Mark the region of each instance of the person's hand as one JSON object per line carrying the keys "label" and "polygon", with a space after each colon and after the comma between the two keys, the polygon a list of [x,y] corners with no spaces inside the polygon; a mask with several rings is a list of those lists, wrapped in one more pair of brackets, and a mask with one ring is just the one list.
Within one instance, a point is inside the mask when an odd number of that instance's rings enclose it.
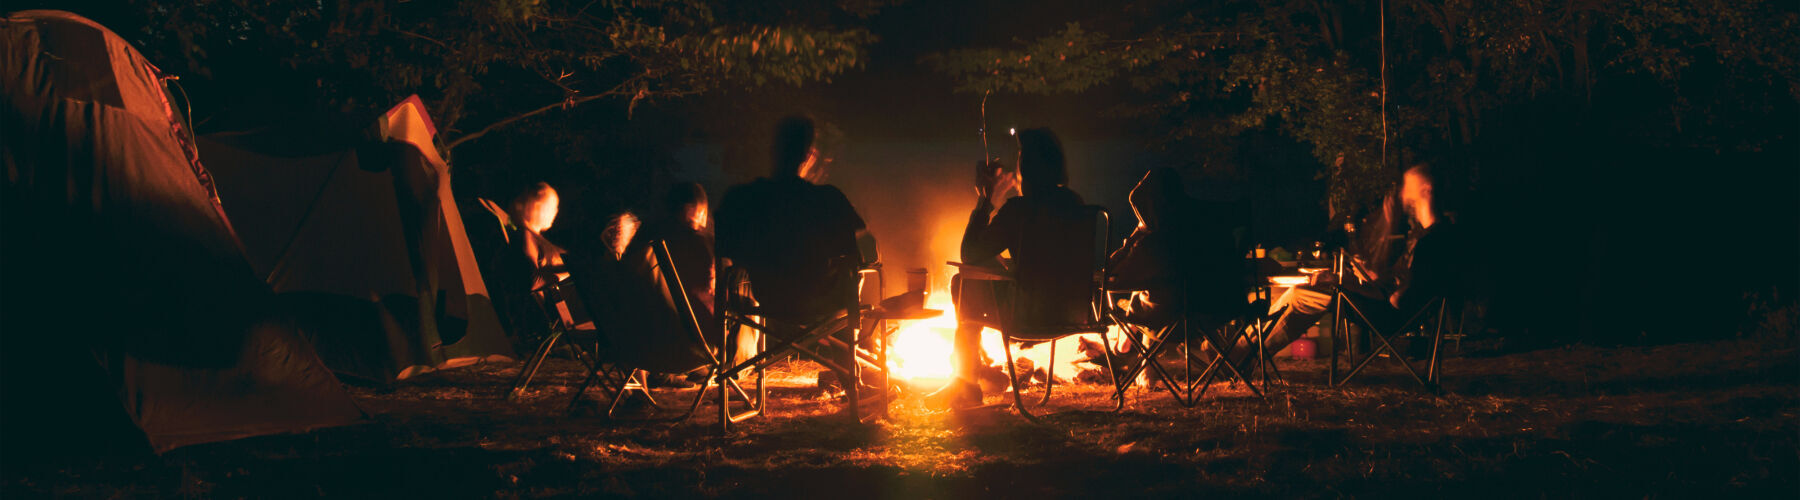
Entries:
{"label": "person's hand", "polygon": [[1320,269],[1309,274],[1308,284],[1311,286],[1318,286],[1322,284],[1331,283],[1335,282],[1337,276],[1328,270]]}
{"label": "person's hand", "polygon": [[982,199],[991,200],[1003,168],[997,160],[977,162],[975,170],[975,186],[978,196]]}
{"label": "person's hand", "polygon": [[1377,281],[1379,277],[1372,271],[1367,268],[1368,264],[1361,256],[1352,257],[1352,270],[1359,279],[1364,282],[1372,282]]}

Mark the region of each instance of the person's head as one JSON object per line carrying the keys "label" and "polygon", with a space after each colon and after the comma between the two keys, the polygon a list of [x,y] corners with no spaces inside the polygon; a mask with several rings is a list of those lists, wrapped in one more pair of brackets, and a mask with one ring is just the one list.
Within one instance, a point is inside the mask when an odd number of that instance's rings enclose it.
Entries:
{"label": "person's head", "polygon": [[672,186],[665,196],[664,201],[664,216],[681,222],[695,231],[703,230],[707,226],[709,218],[708,199],[705,190],[698,182],[686,182]]}
{"label": "person's head", "polygon": [[1022,191],[1028,195],[1035,191],[1040,192],[1068,184],[1066,166],[1061,143],[1054,133],[1046,128],[1033,128],[1019,131],[1017,135],[1020,150],[1017,164],[1021,177]]}
{"label": "person's head", "polygon": [[609,218],[605,227],[601,234],[602,242],[612,254],[613,258],[618,259],[624,254],[635,235],[639,226],[639,220],[631,211],[623,211]]}
{"label": "person's head", "polygon": [[1430,222],[1435,219],[1436,211],[1433,192],[1436,181],[1432,168],[1429,164],[1421,163],[1408,168],[1404,174],[1401,189],[1401,203],[1404,211],[1416,221],[1425,222],[1428,226]]}
{"label": "person's head", "polygon": [[514,198],[510,207],[510,214],[519,225],[532,231],[541,233],[552,227],[559,210],[559,198],[555,189],[545,182],[539,182],[527,188]]}
{"label": "person's head", "polygon": [[782,120],[777,124],[772,145],[772,176],[777,177],[798,177],[811,181],[821,177],[819,157],[816,143],[817,133],[814,120],[803,116],[791,116]]}

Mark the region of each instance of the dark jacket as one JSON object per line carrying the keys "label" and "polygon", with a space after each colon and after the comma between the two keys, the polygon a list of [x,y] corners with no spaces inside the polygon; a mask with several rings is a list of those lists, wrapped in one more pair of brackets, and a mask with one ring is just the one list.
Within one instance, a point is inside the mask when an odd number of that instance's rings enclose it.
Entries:
{"label": "dark jacket", "polygon": [[832,186],[811,184],[797,177],[761,178],[749,184],[734,187],[725,194],[717,210],[716,240],[718,256],[729,259],[747,273],[755,297],[767,315],[801,322],[854,304],[857,265],[860,260],[856,237],[866,225],[842,192]]}
{"label": "dark jacket", "polygon": [[1433,298],[1456,296],[1462,292],[1462,268],[1458,261],[1465,253],[1460,230],[1452,221],[1441,219],[1430,227],[1411,231],[1407,250],[1396,266],[1395,276],[1398,284],[1396,305],[1400,311],[1409,314],[1415,312]]}

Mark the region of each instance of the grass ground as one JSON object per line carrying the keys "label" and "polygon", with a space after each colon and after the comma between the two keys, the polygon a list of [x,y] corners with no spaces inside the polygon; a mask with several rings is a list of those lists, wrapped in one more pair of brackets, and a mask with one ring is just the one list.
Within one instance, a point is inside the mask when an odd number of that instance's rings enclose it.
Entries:
{"label": "grass ground", "polygon": [[[747,421],[720,437],[709,405],[695,419],[676,425],[620,424],[561,412],[576,381],[572,363],[553,361],[535,390],[516,403],[499,399],[517,366],[489,365],[425,374],[391,390],[355,389],[355,396],[372,418],[364,425],[190,447],[158,457],[102,456],[33,464],[4,471],[3,497],[283,497],[350,496],[478,498],[558,496],[948,498],[987,496],[1370,496],[1795,497],[1800,491],[1800,358],[1788,344],[1734,341],[1628,348],[1571,347],[1497,356],[1455,358],[1446,363],[1446,395],[1428,395],[1390,369],[1360,377],[1345,388],[1323,388],[1324,362],[1283,362],[1293,383],[1261,397],[1219,384],[1194,408],[1179,407],[1167,394],[1138,388],[1124,411],[1112,413],[1102,386],[1059,387],[1044,425],[1030,424],[1004,409],[957,414],[924,410],[915,395],[894,403],[890,421],[871,426],[852,425],[831,414],[838,407],[813,389],[809,365],[789,364],[775,374],[770,415]],[[661,390],[663,400],[682,399],[691,393]]]}

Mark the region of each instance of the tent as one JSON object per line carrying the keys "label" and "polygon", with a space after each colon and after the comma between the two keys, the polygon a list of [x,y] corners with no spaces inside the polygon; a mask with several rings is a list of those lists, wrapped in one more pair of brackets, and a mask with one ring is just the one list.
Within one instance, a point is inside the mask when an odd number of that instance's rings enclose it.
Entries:
{"label": "tent", "polygon": [[217,179],[223,204],[233,217],[253,268],[278,292],[328,366],[341,375],[385,384],[424,371],[512,357],[512,347],[499,323],[451,192],[448,169],[431,142],[434,130],[417,97],[411,97],[371,122],[212,134],[199,138],[199,150]]}
{"label": "tent", "polygon": [[160,452],[186,445],[354,423],[365,417],[291,323],[279,319],[273,293],[251,270],[183,123],[166,90],[162,74],[116,34],[89,20],[60,10],[11,13],[0,25],[0,170],[0,340],[0,446],[9,462],[52,452],[88,454],[105,449],[136,448]]}

